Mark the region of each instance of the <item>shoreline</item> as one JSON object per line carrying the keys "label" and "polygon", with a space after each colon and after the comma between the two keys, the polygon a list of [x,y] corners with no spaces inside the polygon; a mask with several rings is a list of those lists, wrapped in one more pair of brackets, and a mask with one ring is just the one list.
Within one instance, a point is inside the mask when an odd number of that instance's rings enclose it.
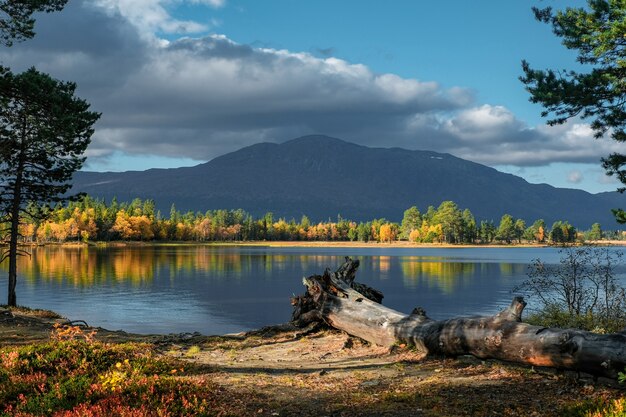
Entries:
{"label": "shoreline", "polygon": [[[135,241],[101,241],[93,242],[88,242],[36,243],[24,244],[24,246],[39,247],[51,246],[68,247],[119,247],[182,246],[200,246],[265,247],[340,248],[403,248],[426,249],[446,249],[487,248],[530,248],[561,247],[561,245],[553,245],[546,243],[521,243],[503,244],[499,243],[483,244],[461,244],[439,243],[415,243],[406,241],[382,242],[338,241],[259,241],[201,242],[187,241],[183,242]],[[622,247],[626,246],[626,241],[609,240],[592,241],[574,245],[579,246],[591,245],[598,246],[613,246]]]}
{"label": "shoreline", "polygon": [[[342,415],[348,417],[382,415],[390,417],[417,415],[426,417],[516,415],[561,416],[589,408],[580,408],[580,399],[594,400],[600,406],[608,400],[624,401],[623,388],[605,379],[596,380],[584,375],[467,356],[452,358],[429,357],[402,344],[391,350],[364,342],[345,333],[333,329],[301,330],[274,329],[266,328],[240,335],[207,336],[197,335],[150,336],[88,328],[67,332],[64,339],[52,338],[54,318],[37,317],[41,312],[13,311],[13,314],[0,314],[0,346],[6,363],[16,355],[28,364],[33,352],[49,352],[48,344],[53,340],[80,339],[95,329],[94,339],[88,338],[80,346],[82,352],[105,354],[111,363],[109,368],[95,357],[80,363],[83,376],[98,384],[103,378],[120,375],[119,390],[104,391],[106,398],[118,401],[138,397],[146,386],[158,388],[157,394],[171,386],[168,404],[192,394],[200,401],[210,401],[212,414],[252,416],[299,416]],[[44,370],[52,382],[48,387],[59,394],[58,398],[70,401],[76,390],[67,393],[52,383],[70,383],[66,371],[67,355],[76,353],[71,344],[54,344],[55,364],[64,363],[51,371],[36,365],[24,375],[10,369],[11,377],[39,381]],[[40,398],[39,384],[22,384],[12,397],[13,404],[19,404],[19,398]],[[150,406],[153,411],[165,407],[157,400]],[[11,385],[12,379],[7,378],[1,389]],[[90,407],[89,401],[81,400],[82,406]],[[87,385],[81,394],[97,385]],[[58,407],[52,411],[68,412]],[[125,391],[129,397],[119,397]]]}

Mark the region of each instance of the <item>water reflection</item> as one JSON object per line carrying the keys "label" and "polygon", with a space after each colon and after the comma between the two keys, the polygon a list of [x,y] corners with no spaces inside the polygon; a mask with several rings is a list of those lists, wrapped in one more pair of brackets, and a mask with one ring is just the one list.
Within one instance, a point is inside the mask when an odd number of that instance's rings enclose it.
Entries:
{"label": "water reflection", "polygon": [[424,260],[417,257],[405,257],[400,261],[403,277],[403,281],[408,288],[416,288],[420,283],[424,283],[429,286],[435,286],[445,293],[451,293],[468,278],[475,272],[475,264],[471,263],[449,262],[441,256],[438,260]]}
{"label": "water reflection", "polygon": [[[56,310],[69,317],[86,320],[91,324],[115,329],[120,328],[130,331],[166,333],[197,330],[209,334],[239,331],[288,320],[291,312],[289,296],[303,292],[301,277],[320,273],[327,267],[336,268],[347,254],[362,261],[357,279],[384,292],[386,305],[401,311],[409,311],[417,305],[424,307],[433,318],[467,314],[491,313],[508,304],[512,295],[509,290],[525,278],[526,265],[534,258],[554,259],[556,251],[549,249],[488,249],[328,248],[288,248],[165,245],[126,247],[42,247],[34,249],[31,258],[19,258],[18,302],[25,305]],[[6,263],[0,265],[0,299],[6,298]]]}
{"label": "water reflection", "polygon": [[[89,286],[109,280],[123,281],[135,286],[141,286],[152,281],[157,273],[167,272],[171,278],[199,271],[240,278],[252,269],[251,256],[237,253],[222,253],[208,250],[202,247],[186,248],[182,247],[100,248],[78,247],[45,247],[33,249],[31,258],[21,256],[18,260],[18,269],[25,280],[32,283],[42,279],[69,282],[76,286]],[[264,255],[261,261],[267,274],[271,274],[274,269],[280,269],[284,259]],[[7,263],[0,264],[0,270],[7,271]]]}

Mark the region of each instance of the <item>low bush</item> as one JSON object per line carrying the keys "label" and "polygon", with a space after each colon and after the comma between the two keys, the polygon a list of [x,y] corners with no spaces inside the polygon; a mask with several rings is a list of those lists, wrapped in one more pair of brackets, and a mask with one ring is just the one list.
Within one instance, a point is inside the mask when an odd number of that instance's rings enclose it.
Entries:
{"label": "low bush", "polygon": [[601,334],[605,334],[617,331],[626,327],[626,320],[617,319],[607,320],[605,318],[601,319],[596,315],[591,312],[577,315],[571,313],[560,305],[555,303],[545,305],[540,310],[534,311],[527,315],[524,321],[530,324],[546,327],[568,328],[581,329]]}
{"label": "low bush", "polygon": [[560,249],[561,258],[558,265],[547,264],[537,258],[529,267],[528,279],[513,290],[524,294],[540,303],[540,309],[527,317],[527,322],[548,327],[577,328],[602,333],[610,333],[620,331],[626,328],[626,289],[621,285],[616,273],[616,268],[621,265],[623,253],[607,247],[579,246]]}
{"label": "low bush", "polygon": [[76,337],[78,333],[60,329],[61,333],[72,334],[71,340],[54,340],[49,343],[12,348],[0,348],[0,416],[5,417],[53,416],[58,417],[83,416],[128,416],[136,417],[159,416],[205,416],[218,414],[219,407],[215,407],[219,387],[204,379],[190,380],[179,378],[185,372],[179,363],[157,357],[150,345],[133,343],[117,344],[107,344],[95,341],[91,338]]}

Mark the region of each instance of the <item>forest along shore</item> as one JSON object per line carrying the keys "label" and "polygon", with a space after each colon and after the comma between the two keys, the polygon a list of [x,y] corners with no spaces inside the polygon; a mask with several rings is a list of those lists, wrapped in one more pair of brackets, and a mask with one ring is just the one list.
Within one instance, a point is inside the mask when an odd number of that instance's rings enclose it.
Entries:
{"label": "forest along shore", "polygon": [[[201,378],[219,386],[216,413],[224,406],[226,411],[240,415],[295,416],[339,415],[346,416],[378,415],[387,416],[483,416],[502,415],[555,416],[572,415],[583,407],[625,397],[623,388],[555,371],[514,365],[496,361],[483,361],[467,356],[454,359],[424,359],[415,351],[401,345],[390,351],[334,330],[281,330],[275,327],[236,335],[208,336],[197,334],[159,335],[143,335],[82,326],[80,333],[85,334],[95,331],[96,343],[116,344],[147,343],[159,356],[182,362],[176,381],[196,381]],[[51,312],[20,309],[0,309],[0,352],[7,352],[19,345],[48,343],[55,324],[68,323],[65,319]]]}
{"label": "forest along shore", "polygon": [[[152,241],[148,242],[136,241],[90,241],[86,242],[76,241],[74,242],[54,242],[23,244],[27,246],[94,247],[153,246],[214,246],[218,247],[229,246],[290,247],[325,247],[348,248],[470,248],[537,248],[555,246],[555,245],[533,243],[489,244],[459,244],[437,243],[417,243],[405,241],[381,242],[339,241],[243,241],[221,242],[200,242],[192,241],[182,242],[178,241],[168,242],[158,242]],[[612,246],[626,246],[626,241],[615,240],[585,242],[584,245]]]}
{"label": "forest along shore", "polygon": [[[90,242],[67,242],[57,243],[51,242],[43,244],[25,244],[26,247],[48,246],[53,247],[134,247],[141,246],[145,247],[174,246],[197,246],[220,247],[266,247],[287,248],[291,247],[298,248],[370,248],[393,249],[397,248],[414,249],[450,249],[479,248],[529,248],[560,247],[561,245],[540,244],[536,243],[486,244],[459,244],[437,243],[416,243],[405,241],[396,241],[389,243],[380,242],[340,241],[248,241],[226,242],[197,242],[193,241],[185,242],[166,242],[116,241],[102,241]],[[604,240],[598,241],[586,242],[580,245],[626,247],[626,241],[616,240]]]}

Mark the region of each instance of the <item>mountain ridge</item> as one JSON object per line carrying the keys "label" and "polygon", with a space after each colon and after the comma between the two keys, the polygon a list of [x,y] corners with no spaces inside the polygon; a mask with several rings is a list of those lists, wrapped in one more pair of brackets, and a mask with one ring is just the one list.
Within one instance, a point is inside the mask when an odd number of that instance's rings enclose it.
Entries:
{"label": "mountain ridge", "polygon": [[322,135],[310,135],[279,143],[263,142],[248,146],[192,167],[131,171],[115,173],[76,172],[72,192],[85,192],[93,196],[109,200],[115,195],[120,201],[136,198],[153,199],[161,211],[168,210],[173,202],[179,210],[205,211],[211,209],[243,209],[258,216],[271,211],[278,217],[298,218],[305,214],[315,221],[341,216],[358,221],[384,217],[399,222],[405,209],[415,205],[423,212],[430,204],[436,207],[443,201],[452,200],[462,208],[469,208],[477,219],[498,221],[506,213],[529,222],[542,218],[549,224],[557,220],[567,220],[578,227],[587,228],[595,221],[607,226],[616,224],[609,209],[620,206],[623,197],[616,192],[593,194],[580,190],[554,187],[547,184],[531,184],[522,178],[445,153],[397,148],[373,148]]}

